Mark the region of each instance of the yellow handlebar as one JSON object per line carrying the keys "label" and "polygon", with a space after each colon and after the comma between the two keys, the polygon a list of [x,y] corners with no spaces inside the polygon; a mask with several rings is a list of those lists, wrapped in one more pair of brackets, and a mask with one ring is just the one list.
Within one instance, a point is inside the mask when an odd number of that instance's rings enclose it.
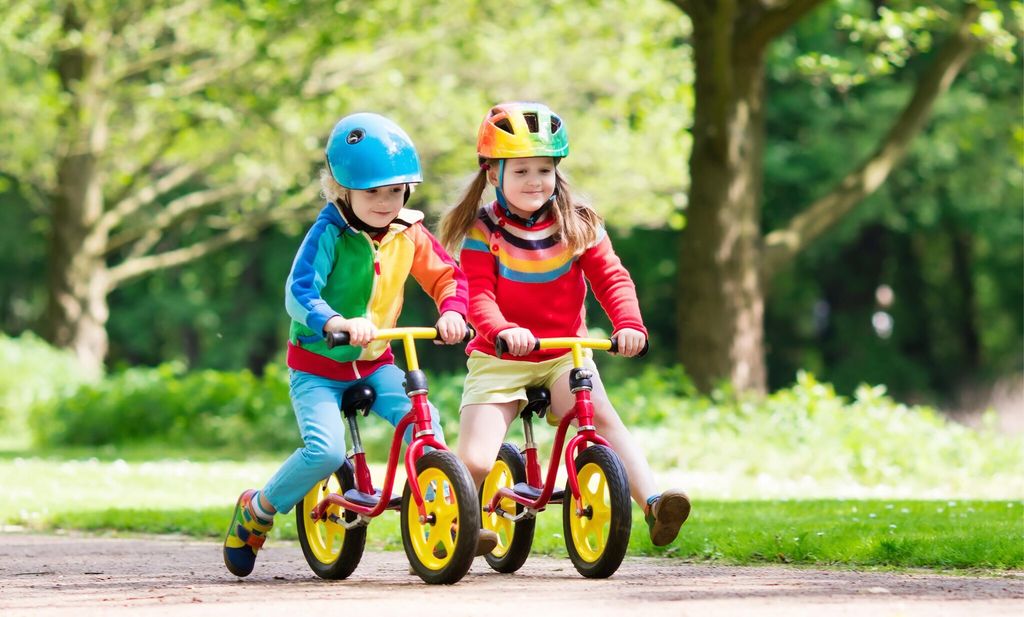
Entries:
{"label": "yellow handlebar", "polygon": [[[394,328],[377,329],[374,340],[402,340],[408,371],[418,370],[418,361],[413,340],[418,339],[427,339],[440,340],[437,329],[433,327],[398,327]],[[348,332],[332,332],[325,337],[329,349],[339,345],[348,345],[350,338]],[[471,327],[467,327],[466,342],[475,336],[475,332]]]}
{"label": "yellow handlebar", "polygon": [[[574,367],[582,367],[582,349],[586,348],[607,351],[614,353],[618,351],[617,341],[613,339],[606,339],[575,337],[556,337],[535,339],[534,350],[551,349],[571,349],[573,354],[573,361]],[[509,350],[504,340],[498,337],[495,342],[495,352],[499,359]],[[649,348],[649,342],[645,342],[644,348],[636,357],[641,357],[646,354]]]}

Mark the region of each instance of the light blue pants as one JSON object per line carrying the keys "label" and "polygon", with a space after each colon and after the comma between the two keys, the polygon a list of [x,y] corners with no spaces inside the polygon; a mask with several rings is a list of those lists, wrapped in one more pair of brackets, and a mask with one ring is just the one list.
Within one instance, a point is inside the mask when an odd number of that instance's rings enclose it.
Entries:
{"label": "light blue pants", "polygon": [[[363,379],[352,381],[339,381],[296,370],[290,370],[290,394],[304,447],[296,450],[270,479],[262,490],[263,494],[279,513],[288,513],[315,484],[338,469],[346,458],[345,422],[340,410],[342,396],[349,387],[358,383],[366,383],[376,391],[376,399],[371,411],[395,426],[411,408],[411,403],[403,388],[404,372],[392,363],[382,367]],[[437,408],[429,405],[436,439],[444,444]],[[411,425],[404,436],[406,443],[410,442],[413,427]]]}

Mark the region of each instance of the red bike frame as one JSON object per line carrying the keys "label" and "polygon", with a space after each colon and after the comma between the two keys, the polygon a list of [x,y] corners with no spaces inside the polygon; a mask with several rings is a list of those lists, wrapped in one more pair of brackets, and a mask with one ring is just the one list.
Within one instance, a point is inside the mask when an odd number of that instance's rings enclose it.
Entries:
{"label": "red bike frame", "polygon": [[[573,375],[570,386],[575,396],[574,407],[562,417],[557,428],[545,481],[541,485],[540,468],[536,447],[529,436],[525,452],[526,458],[527,483],[532,487],[541,489],[540,495],[535,499],[520,495],[506,487],[499,488],[488,505],[484,507],[484,512],[495,512],[501,499],[508,498],[529,509],[540,510],[547,505],[554,491],[559,459],[567,432],[573,420],[578,420],[577,434],[571,438],[565,448],[564,463],[568,476],[571,493],[577,504],[581,503],[575,459],[579,450],[591,443],[610,447],[609,443],[597,433],[593,421],[594,410],[591,395],[592,388],[590,371],[582,367],[583,361],[582,348],[616,351],[616,347],[613,341],[606,339],[568,338],[537,339],[534,349],[571,349],[573,354]],[[499,358],[502,349],[499,342]]]}
{"label": "red bike frame", "polygon": [[[389,507],[400,453],[405,432],[410,425],[414,426],[413,438],[405,451],[404,464],[409,481],[412,497],[418,510],[421,522],[426,522],[426,512],[423,499],[418,483],[415,463],[422,454],[425,446],[440,450],[448,450],[434,435],[427,395],[428,390],[425,375],[419,370],[414,339],[437,339],[436,328],[393,328],[376,330],[376,340],[402,340],[408,369],[406,386],[412,405],[411,409],[396,425],[390,448],[384,483],[380,497],[374,507],[350,502],[342,495],[335,493],[329,495],[312,510],[311,518],[324,520],[328,506],[333,504],[366,517],[376,517]],[[369,496],[376,495],[364,451],[354,454],[354,475],[358,491]]]}

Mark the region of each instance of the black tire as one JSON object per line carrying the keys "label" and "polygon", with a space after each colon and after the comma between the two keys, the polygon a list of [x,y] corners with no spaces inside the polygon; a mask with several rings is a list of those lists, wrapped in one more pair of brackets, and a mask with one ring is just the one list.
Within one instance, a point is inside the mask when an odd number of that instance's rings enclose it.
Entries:
{"label": "black tire", "polygon": [[[514,444],[504,443],[499,450],[495,465],[480,488],[481,504],[482,528],[494,531],[499,535],[498,546],[490,553],[484,556],[487,563],[496,571],[503,573],[512,573],[520,569],[529,556],[535,531],[536,518],[524,518],[515,523],[505,520],[503,524],[495,520],[498,516],[483,512],[483,505],[489,504],[494,493],[493,485],[511,487],[517,483],[526,481],[526,470],[524,457]],[[506,499],[507,505],[515,505],[515,514],[521,513],[524,506]]]}
{"label": "black tire", "polygon": [[[563,532],[570,559],[579,573],[588,578],[608,578],[618,569],[627,551],[631,528],[630,496],[627,475],[619,457],[609,448],[598,444],[584,449],[576,458],[577,477],[580,483],[581,499],[585,511],[589,510],[591,515],[580,518],[576,517],[576,501],[572,496],[570,487],[567,480],[563,507]],[[593,527],[594,513],[608,520]],[[588,518],[587,524],[579,525],[583,518]]]}
{"label": "black tire", "polygon": [[[362,526],[346,530],[328,520],[311,520],[310,511],[330,492],[343,493],[355,486],[352,469],[347,460],[334,474],[317,483],[295,507],[297,532],[303,554],[314,573],[321,578],[335,580],[347,578],[359,564],[365,547],[366,528]],[[341,516],[348,522],[356,520],[357,516],[354,512],[341,510],[338,506],[332,505],[327,509],[328,515]]]}
{"label": "black tire", "polygon": [[[432,485],[432,501],[426,501],[427,516],[432,519],[421,524],[408,481],[404,489],[400,516],[403,545],[413,570],[428,584],[452,584],[458,582],[468,571],[474,558],[479,535],[480,514],[476,491],[467,468],[455,455],[448,451],[434,450],[420,457],[415,463],[421,487]],[[434,535],[438,532],[449,535]]]}

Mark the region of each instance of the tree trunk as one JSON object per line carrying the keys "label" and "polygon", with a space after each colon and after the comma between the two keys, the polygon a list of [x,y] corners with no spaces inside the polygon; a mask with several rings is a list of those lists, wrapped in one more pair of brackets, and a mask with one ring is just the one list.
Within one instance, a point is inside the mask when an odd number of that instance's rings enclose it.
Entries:
{"label": "tree trunk", "polygon": [[708,391],[719,379],[727,379],[739,390],[765,392],[766,374],[763,329],[764,307],[760,262],[761,258],[760,212],[763,131],[764,59],[760,51],[739,55],[732,47],[734,36],[731,16],[719,13],[709,20],[694,19],[693,43],[696,66],[696,98],[693,134],[694,142],[690,161],[691,183],[686,227],[682,233],[678,257],[678,354],[700,390]]}
{"label": "tree trunk", "polygon": [[[58,147],[57,188],[53,201],[49,256],[47,324],[53,344],[72,349],[88,371],[99,374],[108,346],[106,324],[108,317],[107,295],[109,291],[106,263],[103,256],[107,237],[95,232],[96,224],[103,212],[102,177],[99,160],[107,144],[106,105],[98,85],[101,65],[96,57],[81,47],[66,49],[57,55],[57,71],[69,102],[60,121],[62,141]],[[65,32],[81,31],[84,27],[71,4],[62,17]]]}

